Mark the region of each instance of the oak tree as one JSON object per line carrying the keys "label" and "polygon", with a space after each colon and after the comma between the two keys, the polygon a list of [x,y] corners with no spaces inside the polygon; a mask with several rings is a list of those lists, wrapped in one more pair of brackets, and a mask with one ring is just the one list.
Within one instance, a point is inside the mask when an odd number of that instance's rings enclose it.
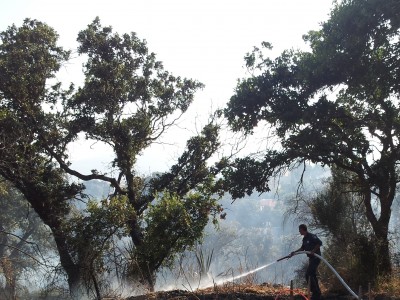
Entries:
{"label": "oak tree", "polygon": [[[240,197],[255,190],[262,192],[268,190],[268,180],[278,172],[289,167],[306,161],[339,168],[354,174],[354,183],[363,199],[366,215],[373,229],[380,255],[378,265],[380,274],[391,273],[389,234],[389,222],[392,213],[391,209],[399,180],[398,167],[400,160],[400,121],[399,117],[400,69],[399,51],[400,3],[396,1],[362,0],[344,0],[336,3],[327,21],[322,23],[319,30],[311,31],[303,37],[310,50],[287,50],[274,59],[265,57],[262,50],[257,49],[246,56],[246,62],[255,75],[240,81],[224,112],[233,130],[249,133],[261,122],[267,122],[275,131],[275,136],[280,142],[280,147],[265,150],[262,158],[247,157],[236,161],[225,174],[231,184],[229,188],[235,197]],[[272,46],[268,43],[262,43],[266,49]],[[376,202],[379,209],[373,209]]]}
{"label": "oak tree", "polygon": [[[212,122],[205,126],[199,134],[189,139],[184,150],[171,169],[148,180],[136,172],[136,161],[144,150],[159,139],[187,110],[193,101],[195,92],[204,86],[197,81],[176,76],[165,70],[162,64],[135,33],[119,35],[109,27],[103,27],[97,18],[78,34],[78,53],[87,59],[84,68],[85,81],[78,89],[72,84],[67,88],[53,78],[61,66],[69,61],[70,53],[57,45],[58,34],[51,27],[39,21],[26,19],[20,28],[13,26],[1,33],[0,58],[0,174],[17,188],[52,232],[59,253],[61,264],[67,275],[71,293],[89,284],[100,299],[101,288],[97,285],[96,272],[102,271],[102,254],[109,246],[108,240],[115,233],[129,237],[132,242],[132,260],[124,262],[140,267],[140,277],[152,288],[158,268],[172,259],[176,253],[192,245],[201,238],[202,231],[210,214],[216,214],[221,210],[213,195],[215,177],[223,165],[210,166],[209,160],[219,148],[219,126]],[[114,153],[110,158],[111,172],[93,169],[91,173],[85,174],[72,168],[67,148],[81,136],[94,142],[106,143]],[[83,212],[78,213],[73,200],[85,198],[84,181],[99,180],[108,184],[113,192],[99,205],[91,205]],[[173,218],[165,219],[161,212],[170,205],[174,206]],[[158,240],[163,242],[163,248],[157,248]]]}

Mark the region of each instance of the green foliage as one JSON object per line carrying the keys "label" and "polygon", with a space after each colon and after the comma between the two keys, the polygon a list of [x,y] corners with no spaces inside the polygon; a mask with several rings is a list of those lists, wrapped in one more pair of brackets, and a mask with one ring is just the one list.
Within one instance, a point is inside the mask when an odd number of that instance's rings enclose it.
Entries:
{"label": "green foliage", "polygon": [[44,101],[54,103],[51,97],[43,99],[43,91],[46,90],[46,79],[54,77],[55,72],[59,70],[61,63],[69,57],[69,52],[64,50],[56,45],[58,37],[55,31],[44,23],[34,20],[26,19],[22,27],[18,28],[14,26],[9,27],[7,31],[1,33],[2,44],[0,46],[0,75],[1,73],[0,87],[2,98],[14,101],[8,101],[9,108],[28,110],[36,108]]}
{"label": "green foliage", "polygon": [[185,112],[193,99],[194,92],[201,88],[202,84],[196,81],[174,76],[164,70],[161,62],[157,61],[154,53],[149,53],[146,42],[139,39],[135,33],[120,35],[112,32],[112,27],[102,27],[97,17],[86,29],[80,32],[78,38],[80,54],[87,54],[89,59],[85,65],[86,84],[70,99],[68,106],[73,110],[78,118],[70,124],[75,131],[82,130],[90,137],[111,144],[117,156],[113,164],[128,173],[136,160],[137,155],[159,137],[164,130],[172,125],[173,121],[167,121],[169,116]]}
{"label": "green foliage", "polygon": [[325,188],[314,197],[310,201],[311,210],[315,219],[315,223],[318,224],[333,236],[338,239],[344,241],[348,238],[347,243],[351,240],[353,235],[362,232],[367,232],[371,229],[365,214],[365,208],[362,204],[362,195],[354,184],[354,174],[342,170],[337,168],[331,168],[332,176],[325,182]]}
{"label": "green foliage", "polygon": [[93,285],[98,285],[98,279],[106,271],[109,273],[113,271],[113,266],[107,263],[107,258],[113,250],[113,237],[120,238],[129,236],[129,229],[128,227],[129,221],[135,218],[135,211],[129,204],[127,197],[120,196],[110,198],[100,201],[90,200],[87,205],[85,211],[76,211],[64,224],[64,231],[71,233],[68,240],[72,255],[79,263],[81,271],[80,275],[88,289]]}
{"label": "green foliage", "polygon": [[199,193],[189,193],[186,197],[182,198],[176,195],[167,192],[159,195],[154,204],[151,204],[144,217],[145,227],[143,243],[135,251],[136,258],[142,264],[149,265],[151,269],[156,270],[163,265],[168,265],[172,263],[176,255],[193,246],[202,238],[203,231],[209,220],[209,214],[216,215],[219,211],[219,207],[216,203],[216,199],[206,197]]}
{"label": "green foliage", "polygon": [[263,161],[257,161],[249,157],[237,160],[236,161],[234,167],[223,169],[223,174],[226,179],[225,184],[225,189],[229,190],[230,193],[233,199],[243,198],[246,194],[251,195],[255,189],[261,193],[270,191],[268,184],[268,179],[271,175],[268,171],[267,167]]}
{"label": "green foliage", "polygon": [[[247,65],[253,70],[254,76],[240,81],[224,112],[233,130],[250,134],[260,121],[270,124],[280,142],[279,150],[267,149],[261,159],[247,158],[237,159],[226,173],[228,190],[234,192],[235,197],[241,197],[253,189],[263,192],[272,176],[305,161],[339,168],[353,173],[353,183],[362,194],[365,213],[381,246],[380,270],[384,273],[391,270],[389,258],[388,229],[392,205],[399,179],[397,169],[400,158],[398,149],[400,137],[399,74],[399,23],[400,7],[397,1],[349,0],[337,3],[331,13],[329,20],[323,23],[320,30],[310,32],[303,38],[310,46],[310,52],[287,50],[275,59],[264,58],[262,51],[256,48],[254,52],[246,56]],[[372,194],[379,198],[380,216],[375,215],[371,202]],[[249,175],[249,170],[258,176],[258,180],[237,180],[243,173],[243,178]]]}
{"label": "green foliage", "polygon": [[109,247],[110,237],[115,234],[120,238],[129,235],[129,229],[127,225],[131,219],[135,218],[135,211],[129,204],[127,197],[121,196],[117,196],[110,199],[105,199],[101,201],[93,200],[89,201],[86,208],[83,212],[77,211],[73,217],[65,225],[66,230],[73,232],[77,235],[71,242],[76,243],[77,248],[83,248],[87,247],[86,241],[90,239],[93,251],[102,251],[103,248],[107,248],[107,244]]}
{"label": "green foliage", "polygon": [[170,171],[159,175],[152,179],[151,184],[151,196],[166,189],[171,193],[175,193],[180,196],[183,196],[190,191],[195,189],[205,194],[211,194],[218,191],[218,187],[215,183],[215,176],[223,167],[218,164],[210,168],[206,163],[218,149],[220,145],[218,137],[220,127],[211,123],[204,127],[200,135],[190,138],[187,143],[185,150],[179,158],[177,163],[171,167]]}

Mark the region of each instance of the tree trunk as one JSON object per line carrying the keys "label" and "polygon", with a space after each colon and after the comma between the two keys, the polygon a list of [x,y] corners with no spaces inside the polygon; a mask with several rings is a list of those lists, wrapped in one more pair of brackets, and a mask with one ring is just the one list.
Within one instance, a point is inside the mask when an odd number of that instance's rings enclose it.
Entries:
{"label": "tree trunk", "polygon": [[16,290],[16,276],[14,267],[12,261],[4,257],[1,261],[1,267],[2,267],[6,283],[5,286],[4,290],[5,294],[4,295],[5,299],[10,300],[15,300],[17,299]]}
{"label": "tree trunk", "polygon": [[97,300],[101,300],[102,299],[100,290],[96,277],[94,273],[91,274],[91,275],[93,283],[95,289],[96,295]]}
{"label": "tree trunk", "polygon": [[154,270],[151,270],[149,266],[143,268],[144,272],[144,278],[146,282],[146,285],[150,292],[154,292],[155,290],[155,283],[156,279],[155,272]]}
{"label": "tree trunk", "polygon": [[390,247],[388,237],[388,231],[384,229],[382,230],[376,230],[374,229],[375,236],[377,240],[377,250],[378,258],[377,256],[378,270],[378,274],[383,276],[392,274],[392,268],[390,251]]}
{"label": "tree trunk", "polygon": [[391,200],[388,196],[384,197],[382,194],[380,200],[381,208],[379,220],[376,216],[373,210],[371,203],[371,193],[369,187],[364,193],[364,204],[366,208],[366,212],[367,218],[371,224],[373,229],[376,240],[376,244],[378,256],[377,257],[377,262],[378,274],[383,276],[391,274],[392,270],[390,248],[388,237],[389,229],[389,224],[391,213],[391,209],[390,209],[393,198]]}
{"label": "tree trunk", "polygon": [[17,300],[16,285],[16,277],[14,276],[11,278],[6,278],[9,280],[6,280],[5,293],[6,296],[5,299],[10,300]]}
{"label": "tree trunk", "polygon": [[74,263],[68,250],[66,240],[64,236],[60,236],[57,231],[52,230],[60,258],[61,265],[65,271],[67,275],[67,279],[70,292],[72,299],[81,299],[84,291],[83,287],[84,287],[81,277],[80,266]]}
{"label": "tree trunk", "polygon": [[54,205],[50,205],[53,199],[46,198],[46,195],[42,196],[39,189],[38,191],[35,185],[31,184],[26,188],[20,188],[26,198],[40,218],[50,229],[53,235],[60,259],[60,263],[67,275],[67,279],[72,299],[81,299],[83,291],[84,292],[79,263],[74,262],[67,240],[69,233],[63,230],[62,221],[65,217],[66,212]]}
{"label": "tree trunk", "polygon": [[149,271],[148,280],[149,288],[150,292],[154,292],[155,291],[155,287],[156,277],[153,271],[151,274]]}

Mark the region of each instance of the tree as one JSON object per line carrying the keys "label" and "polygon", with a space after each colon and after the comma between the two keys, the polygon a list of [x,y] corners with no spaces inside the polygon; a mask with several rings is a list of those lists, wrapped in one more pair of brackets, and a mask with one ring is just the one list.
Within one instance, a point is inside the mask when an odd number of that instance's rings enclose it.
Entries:
{"label": "tree", "polygon": [[0,174],[11,183],[13,187],[20,191],[41,219],[51,230],[58,252],[61,264],[67,274],[69,285],[72,291],[79,285],[80,277],[79,264],[75,261],[68,243],[68,233],[64,229],[64,223],[72,207],[68,201],[79,195],[82,190],[82,186],[68,182],[65,172],[58,167],[48,150],[57,147],[66,149],[67,142],[57,138],[58,128],[57,123],[64,118],[59,112],[44,112],[44,106],[54,106],[59,98],[64,98],[65,94],[61,89],[59,84],[48,87],[47,81],[52,78],[70,54],[56,45],[57,35],[52,28],[43,23],[32,20],[25,20],[21,28],[14,26],[9,27],[7,31],[1,33],[0,62]]}
{"label": "tree", "polygon": [[[156,271],[179,251],[201,238],[201,234],[209,215],[218,213],[221,209],[214,198],[214,179],[224,164],[209,165],[208,161],[219,148],[218,134],[220,127],[211,120],[198,135],[188,139],[185,150],[168,172],[162,173],[148,181],[137,173],[135,167],[137,159],[145,149],[158,140],[186,111],[202,84],[194,80],[174,76],[165,70],[153,53],[149,53],[146,42],[141,40],[134,33],[121,35],[112,32],[112,27],[102,27],[97,17],[87,28],[78,34],[79,53],[87,58],[84,71],[86,77],[83,86],[77,89],[72,85],[67,89],[62,88],[61,83],[54,83],[54,76],[62,64],[68,61],[70,53],[57,46],[57,34],[47,25],[35,20],[25,20],[21,28],[13,26],[1,34],[0,57],[0,174],[14,185],[24,196],[46,225],[51,229],[59,252],[61,264],[67,274],[70,291],[81,290],[84,285],[90,285],[100,299],[101,288],[97,286],[96,272],[101,272],[103,254],[110,245],[107,241],[117,234],[121,237],[127,235],[132,241],[134,256],[146,283],[152,288]],[[80,133],[88,140],[107,144],[114,152],[111,163],[115,176],[92,169],[91,174],[83,174],[72,168],[66,147],[78,139]],[[72,200],[85,197],[82,181],[99,180],[109,184],[113,191],[99,206],[91,204],[84,212],[77,210]],[[170,195],[166,201],[180,209],[184,223],[163,219],[161,212],[165,203],[160,195]],[[161,251],[155,247],[153,239],[163,239],[165,246]],[[180,234],[164,234],[151,228],[163,228],[165,233],[174,232]],[[119,213],[122,206],[127,213]],[[182,227],[178,232],[172,229],[178,227]]]}
{"label": "tree", "polygon": [[171,194],[166,191],[154,204],[150,205],[148,212],[143,219],[147,225],[143,231],[143,242],[135,247],[131,253],[136,265],[131,266],[130,275],[135,275],[139,270],[141,276],[153,287],[155,283],[155,272],[163,266],[171,267],[177,255],[193,248],[202,236],[203,231],[209,220],[209,216],[217,205],[214,199],[197,193],[190,193],[183,199],[175,194]]}
{"label": "tree", "polygon": [[[211,123],[205,127],[199,135],[188,140],[186,149],[171,170],[146,183],[136,173],[134,168],[138,155],[161,136],[187,109],[193,100],[194,92],[203,86],[197,81],[174,76],[164,70],[161,62],[155,60],[155,53],[149,53],[145,42],[140,40],[134,33],[121,36],[112,33],[111,27],[102,27],[97,19],[84,30],[79,33],[78,40],[80,42],[79,53],[88,55],[88,61],[85,67],[86,82],[68,102],[67,106],[75,117],[68,125],[69,132],[85,132],[87,137],[108,144],[114,151],[115,157],[112,163],[119,173],[118,178],[108,178],[94,174],[87,177],[70,170],[62,159],[62,153],[55,155],[62,168],[67,172],[83,180],[95,178],[108,181],[115,190],[114,196],[121,195],[126,196],[135,213],[134,217],[129,220],[130,235],[135,249],[141,249],[136,255],[141,254],[145,257],[138,258],[140,269],[151,289],[154,285],[155,272],[176,248],[177,241],[164,242],[166,249],[153,253],[149,253],[148,228],[141,226],[148,205],[155,201],[158,193],[167,192],[180,199],[183,203],[199,201],[201,205],[190,208],[200,210],[207,208],[208,214],[218,210],[216,203],[212,204],[204,199],[200,201],[196,197],[187,199],[187,194],[195,189],[209,200],[212,192],[212,178],[219,172],[219,167],[211,168],[207,166],[207,161],[219,148],[218,133],[219,127]],[[187,230],[182,230],[178,236],[169,235],[161,236],[159,231],[153,238],[184,239],[190,245],[189,239],[196,239],[200,237],[199,232],[193,235]],[[203,219],[199,220],[202,229],[205,225]],[[168,226],[175,226],[172,218]],[[164,223],[163,228],[168,232],[168,227]]]}
{"label": "tree", "polygon": [[0,273],[4,279],[5,286],[0,288],[2,298],[7,299],[16,299],[23,296],[22,292],[27,289],[24,283],[31,272],[35,273],[38,281],[40,280],[40,268],[46,267],[49,272],[53,271],[46,261],[49,253],[54,253],[54,245],[47,239],[49,232],[37,215],[32,209],[28,207],[26,201],[18,191],[11,187],[9,183],[0,177],[0,208],[1,212],[0,219]]}
{"label": "tree", "polygon": [[[260,192],[268,190],[268,180],[282,170],[299,163],[307,161],[346,170],[354,175],[354,184],[363,198],[366,216],[371,224],[378,243],[380,258],[378,265],[380,274],[391,273],[389,238],[389,224],[391,208],[399,180],[397,166],[400,160],[399,85],[400,64],[399,57],[399,45],[400,7],[398,1],[358,0],[346,0],[335,4],[328,21],[323,22],[320,30],[310,32],[303,37],[310,47],[310,51],[287,50],[275,59],[264,58],[262,50],[257,49],[246,56],[246,64],[256,73],[251,77],[240,81],[224,112],[233,130],[250,134],[260,121],[265,121],[273,127],[282,147],[266,150],[261,160],[251,157],[238,159],[225,174],[234,197],[241,197],[255,189]],[[379,210],[374,210],[374,202],[379,203]],[[271,48],[270,43],[263,43],[264,48]]]}

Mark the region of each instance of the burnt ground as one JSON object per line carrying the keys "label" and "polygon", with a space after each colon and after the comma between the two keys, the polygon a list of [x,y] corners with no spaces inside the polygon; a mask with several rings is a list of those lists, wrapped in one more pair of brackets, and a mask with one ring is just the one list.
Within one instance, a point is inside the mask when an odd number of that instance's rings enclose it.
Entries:
{"label": "burnt ground", "polygon": [[[145,295],[128,297],[124,300],[162,300],[166,299],[173,300],[276,300],[280,299],[307,300],[307,289],[293,289],[293,298],[290,297],[290,292],[289,288],[283,286],[277,285],[261,284],[263,285],[251,285],[219,286],[194,291],[180,290],[165,291],[159,292],[149,293]],[[352,299],[351,295],[343,294],[323,293],[321,300],[348,300]],[[400,300],[400,299],[392,296],[381,294],[373,294],[370,299],[377,300]],[[367,300],[369,299],[368,295],[363,295],[363,299]]]}
{"label": "burnt ground", "polygon": [[[159,300],[163,299],[180,300],[251,300],[265,300],[286,299],[290,299],[290,289],[280,285],[275,285],[264,284],[260,285],[250,285],[218,286],[194,291],[180,290],[176,290],[152,293],[149,293],[145,295],[129,297],[124,300]],[[293,300],[303,300],[308,299],[307,294],[307,290],[303,289],[293,289]],[[336,295],[332,295],[334,298],[325,296],[323,300],[334,299],[350,299],[352,297]]]}

